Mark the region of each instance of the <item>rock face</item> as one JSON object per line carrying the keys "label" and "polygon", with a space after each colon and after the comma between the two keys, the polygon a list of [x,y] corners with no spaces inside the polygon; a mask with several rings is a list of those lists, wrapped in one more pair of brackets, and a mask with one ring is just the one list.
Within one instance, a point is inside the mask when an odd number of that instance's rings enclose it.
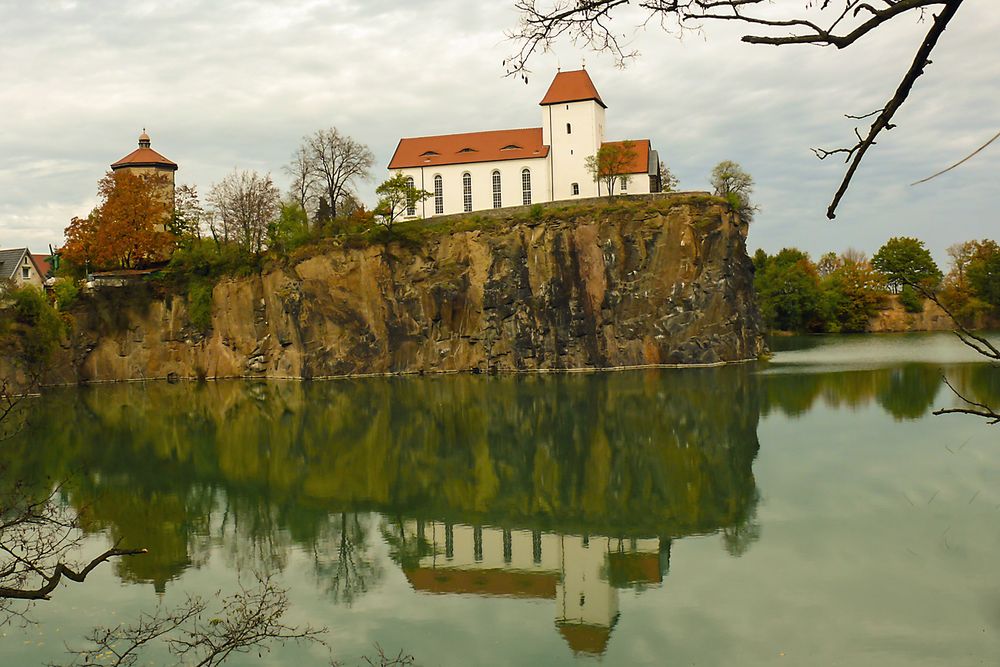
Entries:
{"label": "rock face", "polygon": [[534,215],[515,211],[477,219],[480,229],[439,234],[417,245],[394,243],[357,249],[329,246],[308,257],[253,277],[225,279],[214,287],[211,328],[200,332],[190,321],[184,296],[160,299],[108,289],[84,301],[76,313],[76,335],[52,382],[105,381],[161,377],[278,377],[311,378],[382,373],[594,369],[644,365],[711,364],[756,358],[764,349],[761,322],[753,299],[752,266],[745,249],[745,228],[715,199],[703,194],[682,194],[565,206],[552,205]]}

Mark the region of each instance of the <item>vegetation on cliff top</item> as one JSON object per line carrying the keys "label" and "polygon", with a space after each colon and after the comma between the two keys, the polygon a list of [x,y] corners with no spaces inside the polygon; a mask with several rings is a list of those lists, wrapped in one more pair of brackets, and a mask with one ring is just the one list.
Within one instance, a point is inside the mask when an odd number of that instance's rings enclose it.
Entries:
{"label": "vegetation on cliff top", "polygon": [[947,275],[943,275],[921,240],[898,236],[889,240],[870,260],[858,251],[849,250],[842,254],[827,253],[814,263],[807,253],[794,248],[787,248],[772,256],[759,249],[754,256],[756,293],[765,323],[770,329],[801,332],[862,332],[868,330],[870,320],[896,295],[907,312],[918,313],[924,310],[923,290],[934,296],[963,324],[973,325],[984,317],[1000,316],[1000,246],[992,240],[973,241],[955,245],[947,249],[952,263]]}

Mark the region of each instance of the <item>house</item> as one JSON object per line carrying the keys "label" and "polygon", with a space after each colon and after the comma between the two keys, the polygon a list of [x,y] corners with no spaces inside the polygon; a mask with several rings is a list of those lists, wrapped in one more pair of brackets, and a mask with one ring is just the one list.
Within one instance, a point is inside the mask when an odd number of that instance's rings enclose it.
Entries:
{"label": "house", "polygon": [[[433,193],[428,200],[411,205],[406,212],[408,217],[424,217],[563,200],[600,196],[602,187],[586,168],[586,160],[602,147],[622,143],[605,141],[605,104],[585,69],[557,73],[540,103],[542,115],[542,127],[452,134],[401,139],[388,166],[390,173],[401,172],[418,188]],[[648,139],[633,140],[634,158],[626,170],[629,178],[624,193],[645,194],[660,190],[659,157]]]}
{"label": "house", "polygon": [[0,281],[11,281],[17,288],[26,285],[32,285],[40,289],[42,288],[46,277],[30,252],[27,248],[18,248],[0,250]]}
{"label": "house", "polygon": [[33,285],[40,289],[45,283],[45,276],[29,250],[25,248],[11,248],[7,250],[0,250],[0,282],[10,281],[17,287],[22,287],[26,285]]}

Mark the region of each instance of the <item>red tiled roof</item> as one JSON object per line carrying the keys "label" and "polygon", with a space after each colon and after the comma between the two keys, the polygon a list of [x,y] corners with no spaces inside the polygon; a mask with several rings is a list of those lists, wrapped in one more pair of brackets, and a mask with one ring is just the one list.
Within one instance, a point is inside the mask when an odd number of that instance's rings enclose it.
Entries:
{"label": "red tiled roof", "polygon": [[542,144],[542,128],[524,128],[401,139],[388,167],[391,170],[414,167],[447,165],[518,159],[545,158],[548,154],[548,147]]}
{"label": "red tiled roof", "polygon": [[52,268],[52,267],[49,255],[35,254],[30,254],[31,260],[40,276],[43,280],[48,276]]}
{"label": "red tiled roof", "polygon": [[565,623],[558,623],[558,630],[575,654],[581,654],[595,656],[600,656],[606,652],[612,628],[588,624]]}
{"label": "red tiled roof", "polygon": [[558,576],[552,573],[530,572],[521,572],[495,569],[471,570],[417,567],[403,571],[414,590],[438,594],[473,594],[483,596],[494,596],[526,598],[555,599]]}
{"label": "red tiled roof", "polygon": [[111,165],[112,170],[128,166],[156,166],[169,168],[175,171],[178,167],[177,164],[169,160],[151,148],[145,147],[140,147],[128,155]]}
{"label": "red tiled roof", "polygon": [[559,72],[553,80],[540,105],[546,105],[590,100],[594,100],[603,107],[607,108],[586,70]]}
{"label": "red tiled roof", "polygon": [[[649,169],[649,155],[651,147],[650,140],[646,139],[640,140],[631,140],[634,145],[635,157],[627,171],[624,173],[633,174],[647,174]],[[615,142],[606,142],[602,143],[602,147],[606,147],[620,145],[625,143],[625,141],[619,141]]]}

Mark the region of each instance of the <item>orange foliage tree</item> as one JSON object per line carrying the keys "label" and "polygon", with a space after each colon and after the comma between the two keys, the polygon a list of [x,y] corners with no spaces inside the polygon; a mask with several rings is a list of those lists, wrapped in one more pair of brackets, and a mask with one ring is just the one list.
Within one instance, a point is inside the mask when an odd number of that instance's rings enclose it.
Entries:
{"label": "orange foliage tree", "polygon": [[139,267],[164,258],[173,241],[172,236],[164,230],[164,223],[169,219],[170,203],[163,195],[165,185],[159,176],[153,175],[138,176],[128,172],[109,172],[99,182],[98,193],[101,203],[85,218],[74,217],[65,231],[66,243],[63,249],[63,258],[78,266],[88,265],[97,269],[130,269]]}

